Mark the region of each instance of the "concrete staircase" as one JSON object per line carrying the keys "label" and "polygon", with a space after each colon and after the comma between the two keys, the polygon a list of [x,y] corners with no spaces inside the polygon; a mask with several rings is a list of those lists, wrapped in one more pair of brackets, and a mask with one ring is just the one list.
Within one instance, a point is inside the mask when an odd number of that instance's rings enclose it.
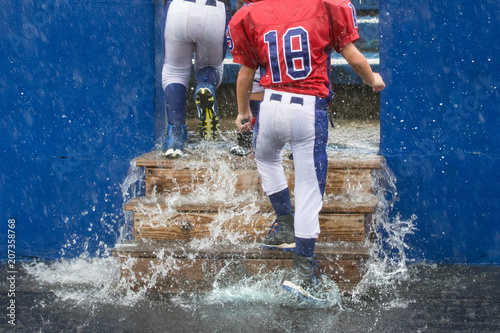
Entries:
{"label": "concrete staircase", "polygon": [[[260,274],[266,274],[290,268],[293,261],[293,253],[275,250],[267,250],[260,247],[259,240],[268,230],[275,218],[271,205],[261,189],[259,177],[254,160],[250,158],[233,157],[227,152],[219,149],[218,153],[211,152],[212,158],[194,154],[178,160],[167,160],[160,157],[157,152],[148,153],[136,159],[136,166],[145,168],[146,182],[146,195],[129,201],[124,208],[133,212],[134,240],[116,246],[112,254],[121,259],[122,275],[134,289],[144,287],[148,290],[171,293],[186,291],[207,291],[217,282],[231,283]],[[370,243],[372,216],[378,203],[372,189],[372,171],[381,168],[382,157],[375,155],[343,156],[337,152],[330,152],[327,184],[324,207],[320,215],[321,233],[317,243],[316,256],[325,274],[337,283],[341,291],[350,292],[363,277],[363,263],[368,259]],[[293,194],[293,161],[286,161],[285,166]]]}

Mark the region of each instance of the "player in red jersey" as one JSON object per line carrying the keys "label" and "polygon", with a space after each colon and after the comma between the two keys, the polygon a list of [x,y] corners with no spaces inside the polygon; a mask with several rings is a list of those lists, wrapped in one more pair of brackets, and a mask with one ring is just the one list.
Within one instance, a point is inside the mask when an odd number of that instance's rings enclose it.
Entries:
{"label": "player in red jersey", "polygon": [[[295,249],[294,265],[282,284],[283,288],[320,302],[326,301],[326,296],[313,274],[315,242],[320,232],[319,223],[319,213],[322,207],[327,171],[328,107],[333,95],[329,78],[331,51],[339,52],[364,82],[376,91],[384,89],[385,83],[379,74],[373,72],[366,59],[353,44],[358,38],[355,8],[348,0],[265,0],[256,2],[239,10],[229,24],[229,46],[235,62],[242,65],[237,80],[238,115],[235,122],[241,132],[247,130],[252,116],[249,107],[249,98],[255,71],[259,68],[264,68],[260,82],[265,91],[254,133],[253,149],[263,188],[269,198],[277,216],[277,220],[266,237],[262,241],[262,245],[269,248]],[[290,143],[293,154],[295,173],[295,215],[292,207],[288,186],[283,169],[281,153],[285,143]]]}

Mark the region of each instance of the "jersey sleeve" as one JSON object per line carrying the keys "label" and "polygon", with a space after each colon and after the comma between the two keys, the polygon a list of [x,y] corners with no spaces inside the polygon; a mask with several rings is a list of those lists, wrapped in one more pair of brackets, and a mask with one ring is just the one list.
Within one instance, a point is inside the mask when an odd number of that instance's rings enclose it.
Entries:
{"label": "jersey sleeve", "polygon": [[343,48],[350,43],[354,42],[359,39],[358,28],[356,17],[355,7],[348,1],[337,1],[325,0],[325,5],[329,13],[332,25],[333,46],[336,52],[340,53]]}
{"label": "jersey sleeve", "polygon": [[259,67],[258,56],[258,52],[251,42],[250,38],[245,31],[249,31],[249,29],[245,29],[245,24],[249,24],[245,20],[247,11],[243,7],[233,17],[229,23],[228,36],[227,36],[229,48],[233,57],[233,61],[251,68],[256,69]]}

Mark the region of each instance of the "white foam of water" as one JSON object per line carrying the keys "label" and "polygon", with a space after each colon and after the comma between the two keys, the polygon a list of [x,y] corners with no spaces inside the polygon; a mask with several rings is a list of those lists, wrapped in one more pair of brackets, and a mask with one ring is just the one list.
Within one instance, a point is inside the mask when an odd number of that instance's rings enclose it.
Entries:
{"label": "white foam of water", "polygon": [[[145,183],[145,179],[144,168],[138,168],[136,165],[136,158],[130,163],[130,167],[126,178],[120,187],[122,192],[123,204],[124,204],[131,199],[137,197],[141,195],[142,189]],[[119,244],[126,240],[131,238],[133,227],[133,212],[128,212],[123,209],[124,212],[125,222],[120,229],[119,236],[117,242]]]}
{"label": "white foam of water", "polygon": [[395,299],[381,305],[385,310],[389,310],[394,308],[398,308],[407,309],[410,304],[415,303],[415,300],[407,300]]}
{"label": "white foam of water", "polygon": [[119,288],[120,284],[120,264],[117,258],[112,257],[98,258],[91,258],[86,257],[47,263],[43,262],[25,263],[23,266],[27,273],[36,279],[38,283],[45,288],[49,288],[58,297],[62,300],[68,300],[80,305],[92,307],[98,304],[108,304],[108,303],[133,306],[137,301],[143,298],[143,293],[133,291]]}
{"label": "white foam of water", "polygon": [[[359,299],[359,296],[366,294],[370,288],[375,288],[382,292],[389,293],[395,289],[395,285],[400,281],[406,281],[409,277],[408,265],[409,261],[406,256],[406,250],[409,248],[406,242],[407,237],[413,235],[416,229],[416,215],[412,215],[409,219],[404,219],[398,214],[394,217],[390,216],[394,203],[399,200],[396,185],[396,177],[384,161],[381,169],[374,172],[376,176],[374,182],[373,187],[379,200],[378,206],[376,212],[373,217],[374,221],[374,226],[372,231],[375,235],[375,241],[370,250],[370,254],[369,259],[366,264],[366,272],[363,279],[358,285],[353,294],[353,299]],[[392,304],[398,304],[396,301]]]}
{"label": "white foam of water", "polygon": [[[178,212],[175,207],[185,205],[191,205],[194,201],[197,205],[220,204],[219,213],[214,215],[215,219],[210,222],[209,236],[202,240],[196,240],[198,247],[202,246],[205,248],[222,239],[234,244],[249,236],[247,232],[234,228],[231,224],[237,223],[246,227],[242,229],[251,230],[255,225],[255,214],[259,213],[259,208],[256,204],[257,194],[252,192],[236,193],[237,172],[232,169],[221,155],[227,155],[226,151],[207,146],[199,150],[202,162],[189,160],[183,167],[189,168],[195,176],[192,187],[187,193],[181,190],[168,193],[155,193],[142,199],[137,205],[135,211],[148,217],[140,220],[141,226],[151,228],[162,228],[182,224],[183,215]],[[262,214],[263,218],[270,218],[272,214]],[[210,165],[209,169],[205,165]],[[230,206],[230,209],[224,208]]]}
{"label": "white foam of water", "polygon": [[[241,302],[254,302],[258,303],[282,305],[284,304],[299,307],[303,306],[309,308],[313,306],[331,308],[342,309],[342,303],[340,293],[338,287],[334,282],[323,277],[321,283],[326,290],[328,299],[326,303],[314,303],[310,301],[304,300],[280,288],[281,282],[286,273],[284,270],[276,270],[274,273],[258,274],[253,277],[243,279],[235,284],[229,286],[222,283],[221,279],[216,280],[211,291],[205,296],[204,301],[210,304],[221,304]],[[224,276],[224,270],[220,271],[219,276]]]}

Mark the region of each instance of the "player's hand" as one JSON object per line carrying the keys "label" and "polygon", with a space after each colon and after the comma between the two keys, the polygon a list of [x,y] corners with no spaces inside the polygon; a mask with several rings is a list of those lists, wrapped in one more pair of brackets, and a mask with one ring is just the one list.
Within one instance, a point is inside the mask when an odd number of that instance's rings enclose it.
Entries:
{"label": "player's hand", "polygon": [[251,122],[252,124],[253,117],[251,112],[247,112],[249,113],[242,114],[238,114],[237,118],[235,122],[236,125],[241,132],[246,132],[250,130]]}
{"label": "player's hand", "polygon": [[385,84],[382,78],[379,73],[372,73],[374,74],[374,78],[373,82],[367,84],[372,87],[373,91],[380,91],[384,89],[385,88]]}

